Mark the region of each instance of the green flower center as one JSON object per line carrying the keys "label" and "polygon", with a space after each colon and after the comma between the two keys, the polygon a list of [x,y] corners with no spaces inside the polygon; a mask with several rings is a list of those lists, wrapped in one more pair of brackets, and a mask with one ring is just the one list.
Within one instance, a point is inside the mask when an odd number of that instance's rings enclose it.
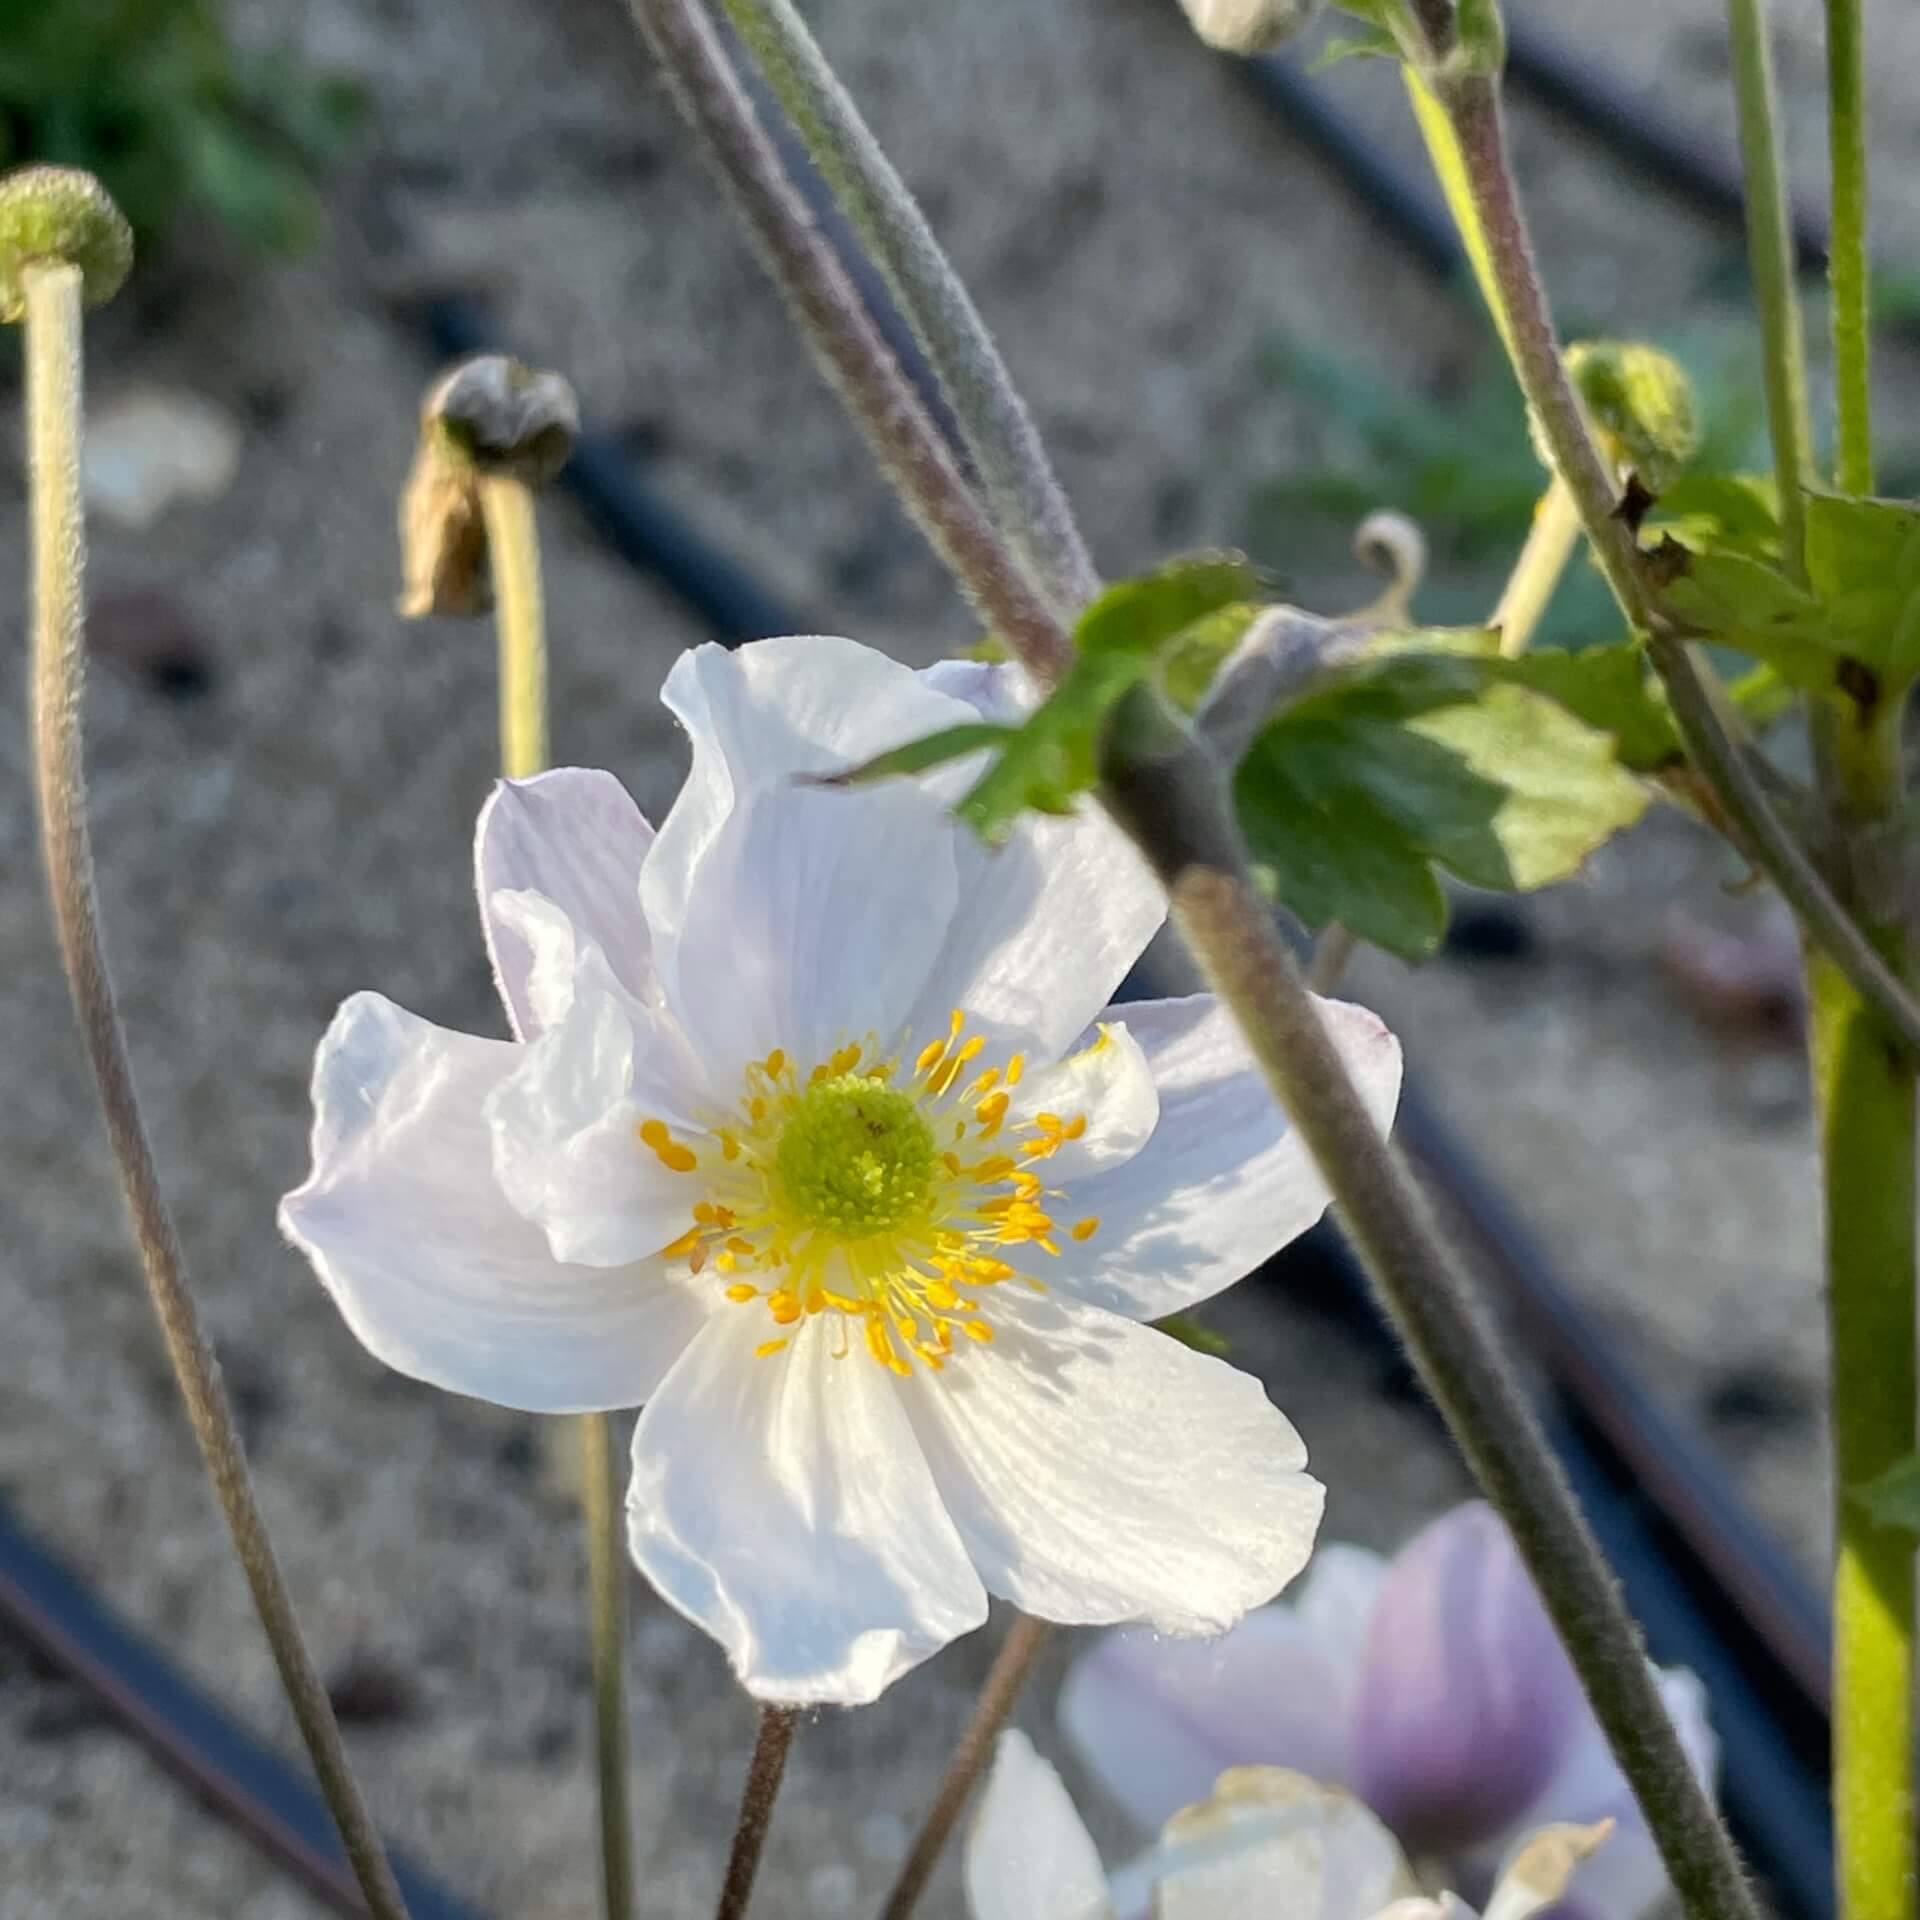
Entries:
{"label": "green flower center", "polygon": [[934,1137],[914,1098],[862,1074],[846,1073],[811,1082],[800,1094],[781,1131],[775,1159],[775,1176],[788,1207],[808,1224],[853,1241],[891,1230],[925,1213],[940,1163]]}

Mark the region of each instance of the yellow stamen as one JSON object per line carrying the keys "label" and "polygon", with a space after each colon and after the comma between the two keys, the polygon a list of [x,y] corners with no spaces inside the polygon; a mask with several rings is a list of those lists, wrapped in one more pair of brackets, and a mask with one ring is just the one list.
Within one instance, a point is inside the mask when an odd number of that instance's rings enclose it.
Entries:
{"label": "yellow stamen", "polygon": [[1071,1237],[1078,1242],[1085,1242],[1097,1232],[1100,1223],[1098,1216],[1089,1216],[1076,1223],[1071,1230]]}

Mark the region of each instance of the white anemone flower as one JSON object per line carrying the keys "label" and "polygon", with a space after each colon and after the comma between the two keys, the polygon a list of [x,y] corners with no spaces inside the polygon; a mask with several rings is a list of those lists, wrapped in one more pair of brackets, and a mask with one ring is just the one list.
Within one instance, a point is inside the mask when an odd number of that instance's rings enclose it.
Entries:
{"label": "white anemone flower", "polygon": [[[664,1598],[720,1641],[749,1692],[777,1703],[859,1703],[985,1617],[989,1592],[1045,1619],[1218,1633],[1290,1580],[1308,1557],[1323,1500],[1296,1432],[1250,1378],[1141,1324],[1217,1293],[1314,1222],[1328,1193],[1223,1011],[1209,997],[1107,1004],[1164,914],[1164,893],[1100,814],[1032,821],[990,853],[952,819],[953,778],[848,792],[802,781],[1015,701],[1005,672],[957,663],[919,675],[845,639],[792,638],[683,656],[663,693],[693,743],[688,780],[657,836],[610,774],[568,769],[498,786],[478,824],[481,918],[515,1041],[447,1032],[370,993],[344,1004],[317,1052],[312,1175],[282,1205],[281,1220],[372,1353],[416,1379],[515,1408],[557,1413],[639,1406],[629,1498],[632,1555]],[[1398,1097],[1398,1045],[1371,1013],[1327,1001],[1322,1016],[1384,1129]]]}
{"label": "white anemone flower", "polygon": [[[1424,1895],[1395,1837],[1358,1798],[1297,1772],[1262,1765],[1223,1772],[1205,1800],[1174,1813],[1154,1846],[1109,1877],[1060,1776],[1019,1730],[1003,1731],[966,1849],[964,1873],[970,1920],[1255,1920],[1481,1920],[1455,1892]],[[1526,1836],[1502,1865],[1484,1920],[1527,1920],[1562,1897],[1574,1870],[1608,1835],[1611,1824],[1547,1826]]]}

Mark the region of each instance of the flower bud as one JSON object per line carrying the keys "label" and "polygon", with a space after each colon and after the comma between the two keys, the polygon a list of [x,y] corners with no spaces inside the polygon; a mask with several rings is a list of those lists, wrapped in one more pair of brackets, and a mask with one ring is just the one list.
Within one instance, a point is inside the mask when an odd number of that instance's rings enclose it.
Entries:
{"label": "flower bud", "polygon": [[1566,351],[1565,366],[1617,464],[1635,473],[1650,493],[1660,495],[1679,477],[1699,449],[1699,431],[1691,385],[1683,368],[1667,353],[1641,342],[1603,340],[1577,343]]}
{"label": "flower bud", "polygon": [[1210,45],[1231,53],[1256,54],[1270,51],[1298,33],[1317,13],[1319,0],[1180,0],[1197,34]]}
{"label": "flower bud", "polygon": [[1457,1853],[1492,1838],[1525,1812],[1547,1781],[1585,1711],[1579,1684],[1503,1523],[1487,1506],[1474,1502],[1434,1522],[1394,1560],[1372,1616],[1355,1726],[1354,1786],[1415,1855]]}
{"label": "flower bud", "polygon": [[81,269],[84,302],[96,306],[110,299],[124,281],[133,261],[132,230],[107,192],[90,173],[72,168],[36,164],[0,176],[0,321],[17,322],[26,311],[22,269],[33,262],[63,261]]}
{"label": "flower bud", "polygon": [[478,355],[455,364],[434,382],[423,401],[417,450],[401,500],[399,517],[404,585],[398,609],[408,619],[433,614],[482,615],[491,609],[492,600],[479,481],[484,476],[504,477],[538,488],[564,467],[579,431],[578,401],[565,378],[500,355]]}

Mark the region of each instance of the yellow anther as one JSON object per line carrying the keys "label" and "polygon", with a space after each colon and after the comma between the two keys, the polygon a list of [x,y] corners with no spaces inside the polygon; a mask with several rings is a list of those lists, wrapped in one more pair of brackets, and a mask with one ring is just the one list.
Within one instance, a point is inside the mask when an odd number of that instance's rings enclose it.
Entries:
{"label": "yellow anther", "polygon": [[970,1339],[982,1344],[991,1343],[994,1337],[992,1328],[984,1322],[976,1320],[967,1320],[960,1323],[963,1331]]}
{"label": "yellow anther", "polygon": [[725,1290],[725,1297],[736,1303],[743,1303],[758,1297],[758,1289],[750,1283],[738,1282],[728,1286]]}
{"label": "yellow anther", "polygon": [[729,1252],[744,1257],[751,1257],[756,1250],[752,1242],[738,1235],[729,1237],[725,1244]]}
{"label": "yellow anther", "polygon": [[956,1008],[950,1012],[950,1021],[949,1040],[957,1040],[964,1025],[965,1017],[962,1009]]}
{"label": "yellow anther", "polygon": [[1064,1138],[1068,1140],[1077,1140],[1084,1136],[1087,1129],[1087,1119],[1085,1113],[1078,1113],[1067,1121],[1063,1130]]}
{"label": "yellow anther", "polygon": [[1078,1242],[1085,1242],[1097,1232],[1100,1223],[1098,1216],[1089,1216],[1077,1222],[1071,1229],[1071,1237]]}
{"label": "yellow anther", "polygon": [[969,1090],[968,1098],[983,1098],[995,1088],[1000,1076],[1000,1069],[988,1066],[977,1078]]}
{"label": "yellow anther", "polygon": [[963,1041],[956,1050],[954,1056],[956,1063],[963,1065],[977,1057],[984,1049],[986,1043],[984,1036],[976,1034]]}
{"label": "yellow anther", "polygon": [[782,1288],[768,1295],[768,1308],[777,1324],[790,1325],[801,1316],[802,1308],[800,1300],[790,1289]]}
{"label": "yellow anther", "polygon": [[1009,1095],[1003,1090],[990,1094],[980,1102],[976,1110],[976,1118],[989,1137],[996,1131],[1004,1120],[1010,1104]]}
{"label": "yellow anther", "polygon": [[732,1132],[722,1129],[718,1135],[721,1145],[724,1159],[730,1163],[738,1158],[741,1150],[738,1139]]}
{"label": "yellow anther", "polygon": [[668,1260],[676,1259],[692,1253],[701,1244],[702,1234],[701,1228],[695,1227],[661,1249],[658,1257]]}
{"label": "yellow anther", "polygon": [[921,1049],[916,1059],[916,1073],[925,1073],[941,1059],[946,1050],[946,1041],[936,1040],[928,1043]]}
{"label": "yellow anther", "polygon": [[767,1357],[779,1352],[789,1345],[789,1339],[782,1337],[763,1342],[757,1345],[754,1350],[755,1357]]}
{"label": "yellow anther", "polygon": [[764,1122],[769,1108],[764,1097],[756,1095],[749,1100],[749,1113],[752,1120],[757,1124]]}
{"label": "yellow anther", "polygon": [[784,1051],[775,1047],[765,1059],[764,1069],[769,1078],[778,1078],[785,1068],[786,1058]]}
{"label": "yellow anther", "polygon": [[1060,1252],[1058,1245],[1049,1237],[1042,1235],[1037,1235],[1034,1242],[1044,1251],[1051,1256],[1058,1257]]}
{"label": "yellow anther", "polygon": [[1005,1079],[1008,1087],[1017,1087],[1023,1077],[1026,1060],[1024,1053],[1016,1052],[1008,1060],[1005,1072]]}
{"label": "yellow anther", "polygon": [[1061,1117],[1049,1111],[1043,1111],[1034,1115],[1032,1124],[1044,1133],[1055,1134],[1062,1132],[1065,1124]]}
{"label": "yellow anther", "polygon": [[861,1046],[856,1043],[851,1043],[836,1052],[830,1059],[830,1071],[835,1075],[847,1074],[856,1066],[861,1056]]}

